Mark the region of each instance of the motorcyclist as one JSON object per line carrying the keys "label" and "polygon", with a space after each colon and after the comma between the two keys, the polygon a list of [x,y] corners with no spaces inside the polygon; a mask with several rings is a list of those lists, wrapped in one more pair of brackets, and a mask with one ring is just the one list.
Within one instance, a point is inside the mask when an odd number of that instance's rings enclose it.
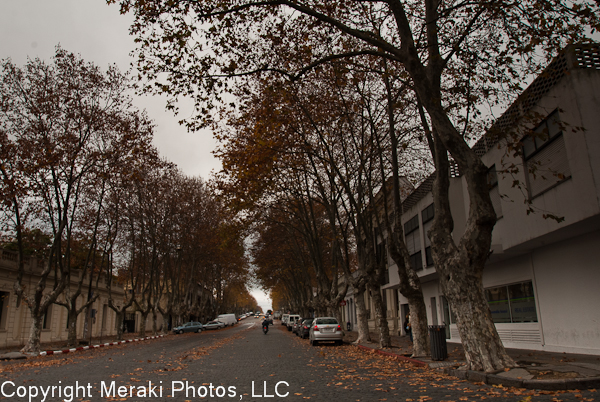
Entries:
{"label": "motorcyclist", "polygon": [[268,316],[265,316],[264,321],[263,319],[262,323],[263,330],[266,327],[268,331],[268,326],[272,324],[272,322]]}

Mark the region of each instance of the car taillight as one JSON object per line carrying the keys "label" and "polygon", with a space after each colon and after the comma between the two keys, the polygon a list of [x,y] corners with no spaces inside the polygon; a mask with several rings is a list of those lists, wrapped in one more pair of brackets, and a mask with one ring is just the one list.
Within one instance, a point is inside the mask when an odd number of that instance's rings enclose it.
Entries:
{"label": "car taillight", "polygon": [[338,331],[342,331],[341,325],[338,325],[337,330]]}
{"label": "car taillight", "polygon": [[317,325],[314,326],[314,331],[319,331],[319,329]]}

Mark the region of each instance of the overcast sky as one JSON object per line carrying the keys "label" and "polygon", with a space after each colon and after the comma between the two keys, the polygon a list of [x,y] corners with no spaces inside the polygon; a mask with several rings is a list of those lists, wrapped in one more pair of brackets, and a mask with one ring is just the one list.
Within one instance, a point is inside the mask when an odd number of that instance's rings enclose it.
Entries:
{"label": "overcast sky", "polygon": [[[92,62],[104,69],[110,64],[116,64],[123,71],[129,70],[131,59],[129,54],[134,48],[133,38],[128,35],[128,28],[133,19],[130,15],[120,15],[118,5],[107,6],[105,0],[0,0],[0,59],[11,58],[14,64],[21,66],[25,64],[28,57],[50,61],[58,44],[67,51],[80,54],[85,61]],[[178,119],[165,109],[166,98],[156,97],[136,97],[134,103],[139,108],[144,108],[157,125],[154,143],[163,157],[177,164],[184,173],[190,176],[200,176],[208,180],[211,171],[218,171],[222,165],[211,154],[216,144],[209,132],[190,133],[176,123]],[[252,293],[265,311],[271,307],[271,303],[267,296],[258,290]]]}
{"label": "overcast sky", "polygon": [[[118,5],[106,5],[105,0],[0,0],[0,58],[4,59],[10,57],[14,63],[21,66],[25,64],[28,57],[33,58],[38,57],[48,62],[54,54],[56,45],[60,44],[63,49],[80,54],[85,61],[92,62],[104,69],[110,64],[114,63],[123,71],[129,70],[131,58],[129,54],[134,48],[133,38],[128,35],[128,28],[133,18],[129,15],[120,15]],[[211,170],[220,170],[220,162],[211,155],[215,142],[209,132],[197,133],[187,133],[185,128],[177,124],[178,119],[165,109],[166,98],[156,97],[137,97],[134,104],[139,108],[145,108],[157,125],[155,143],[162,156],[175,163],[189,176],[201,176],[208,180]]]}

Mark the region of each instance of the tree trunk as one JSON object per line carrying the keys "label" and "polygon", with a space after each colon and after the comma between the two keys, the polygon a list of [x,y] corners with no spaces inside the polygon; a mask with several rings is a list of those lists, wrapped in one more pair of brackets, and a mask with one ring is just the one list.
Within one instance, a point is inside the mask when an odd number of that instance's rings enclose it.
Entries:
{"label": "tree trunk", "polygon": [[[418,275],[410,265],[410,258],[405,244],[401,241],[403,234],[401,223],[397,220],[392,231],[392,241],[390,241],[388,249],[392,258],[397,266],[399,278],[399,290],[402,295],[407,298],[411,315],[411,328],[413,339],[413,356],[430,356],[430,344],[427,327],[427,313],[422,291],[420,279]],[[400,322],[404,322],[404,317],[402,317]]]}
{"label": "tree trunk", "polygon": [[165,334],[169,333],[169,314],[167,313],[161,313],[163,321],[162,329],[162,333]]}
{"label": "tree trunk", "polygon": [[[461,275],[450,267],[445,268],[456,273],[441,281],[443,291],[448,300],[450,307],[457,317],[457,325],[467,362],[467,368],[471,370],[493,372],[516,365],[513,359],[507,354],[498,334],[484,293],[481,275],[477,274],[469,275]],[[464,292],[468,287],[470,292]]]}
{"label": "tree trunk", "polygon": [[40,349],[41,335],[43,320],[43,314],[35,314],[31,311],[32,318],[32,322],[30,328],[30,332],[28,341],[25,345],[21,350],[22,353],[39,353]]}
{"label": "tree trunk", "polygon": [[470,162],[469,169],[461,167],[468,186],[470,203],[469,215],[464,232],[459,243],[455,243],[452,236],[453,222],[448,195],[450,186],[449,175],[449,163],[447,153],[436,140],[436,177],[433,188],[435,212],[432,228],[429,233],[432,243],[432,254],[439,276],[442,290],[458,319],[457,325],[467,361],[467,369],[479,371],[492,372],[516,366],[515,362],[508,356],[496,330],[483,290],[482,275],[490,250],[492,230],[496,220],[496,216],[489,195],[489,187],[487,183],[487,168],[477,157],[472,161],[467,157],[462,158]]}
{"label": "tree trunk", "polygon": [[116,322],[117,334],[117,340],[123,340],[124,322],[125,311],[115,311],[116,315],[115,322]]}
{"label": "tree trunk", "polygon": [[371,341],[369,333],[368,318],[364,298],[364,289],[358,289],[354,289],[356,311],[357,313],[358,339],[354,342],[358,344]]}
{"label": "tree trunk", "polygon": [[139,333],[139,337],[142,338],[146,336],[146,325],[147,319],[149,312],[145,311],[143,312],[141,312],[140,329]]}
{"label": "tree trunk", "polygon": [[386,308],[381,292],[380,286],[377,284],[369,286],[374,307],[376,320],[379,333],[379,343],[381,348],[387,348],[391,347],[391,339],[389,333],[389,328],[387,318],[387,312]]}
{"label": "tree trunk", "polygon": [[78,316],[77,312],[70,308],[68,310],[68,346],[72,347],[76,347],[78,345],[77,334],[77,320]]}
{"label": "tree trunk", "polygon": [[153,309],[152,314],[152,334],[153,336],[157,335],[157,314],[155,309]]}
{"label": "tree trunk", "polygon": [[413,338],[413,357],[422,357],[430,355],[430,346],[427,322],[426,306],[422,297],[408,298],[409,303],[411,329]]}

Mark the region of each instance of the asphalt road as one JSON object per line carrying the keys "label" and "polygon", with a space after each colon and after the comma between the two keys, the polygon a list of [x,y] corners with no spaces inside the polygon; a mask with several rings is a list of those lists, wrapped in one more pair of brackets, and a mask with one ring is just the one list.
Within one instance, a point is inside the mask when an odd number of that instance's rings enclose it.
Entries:
{"label": "asphalt road", "polygon": [[21,401],[80,401],[198,401],[296,401],[305,400],[341,402],[350,401],[462,401],[466,400],[523,401],[591,401],[600,399],[595,391],[544,393],[474,384],[457,380],[430,369],[420,368],[379,355],[372,354],[349,345],[311,347],[307,340],[301,340],[276,323],[265,336],[256,320],[239,323],[236,327],[196,334],[172,335],[159,339],[64,355],[39,357],[22,361],[9,361],[0,366],[0,398]]}

